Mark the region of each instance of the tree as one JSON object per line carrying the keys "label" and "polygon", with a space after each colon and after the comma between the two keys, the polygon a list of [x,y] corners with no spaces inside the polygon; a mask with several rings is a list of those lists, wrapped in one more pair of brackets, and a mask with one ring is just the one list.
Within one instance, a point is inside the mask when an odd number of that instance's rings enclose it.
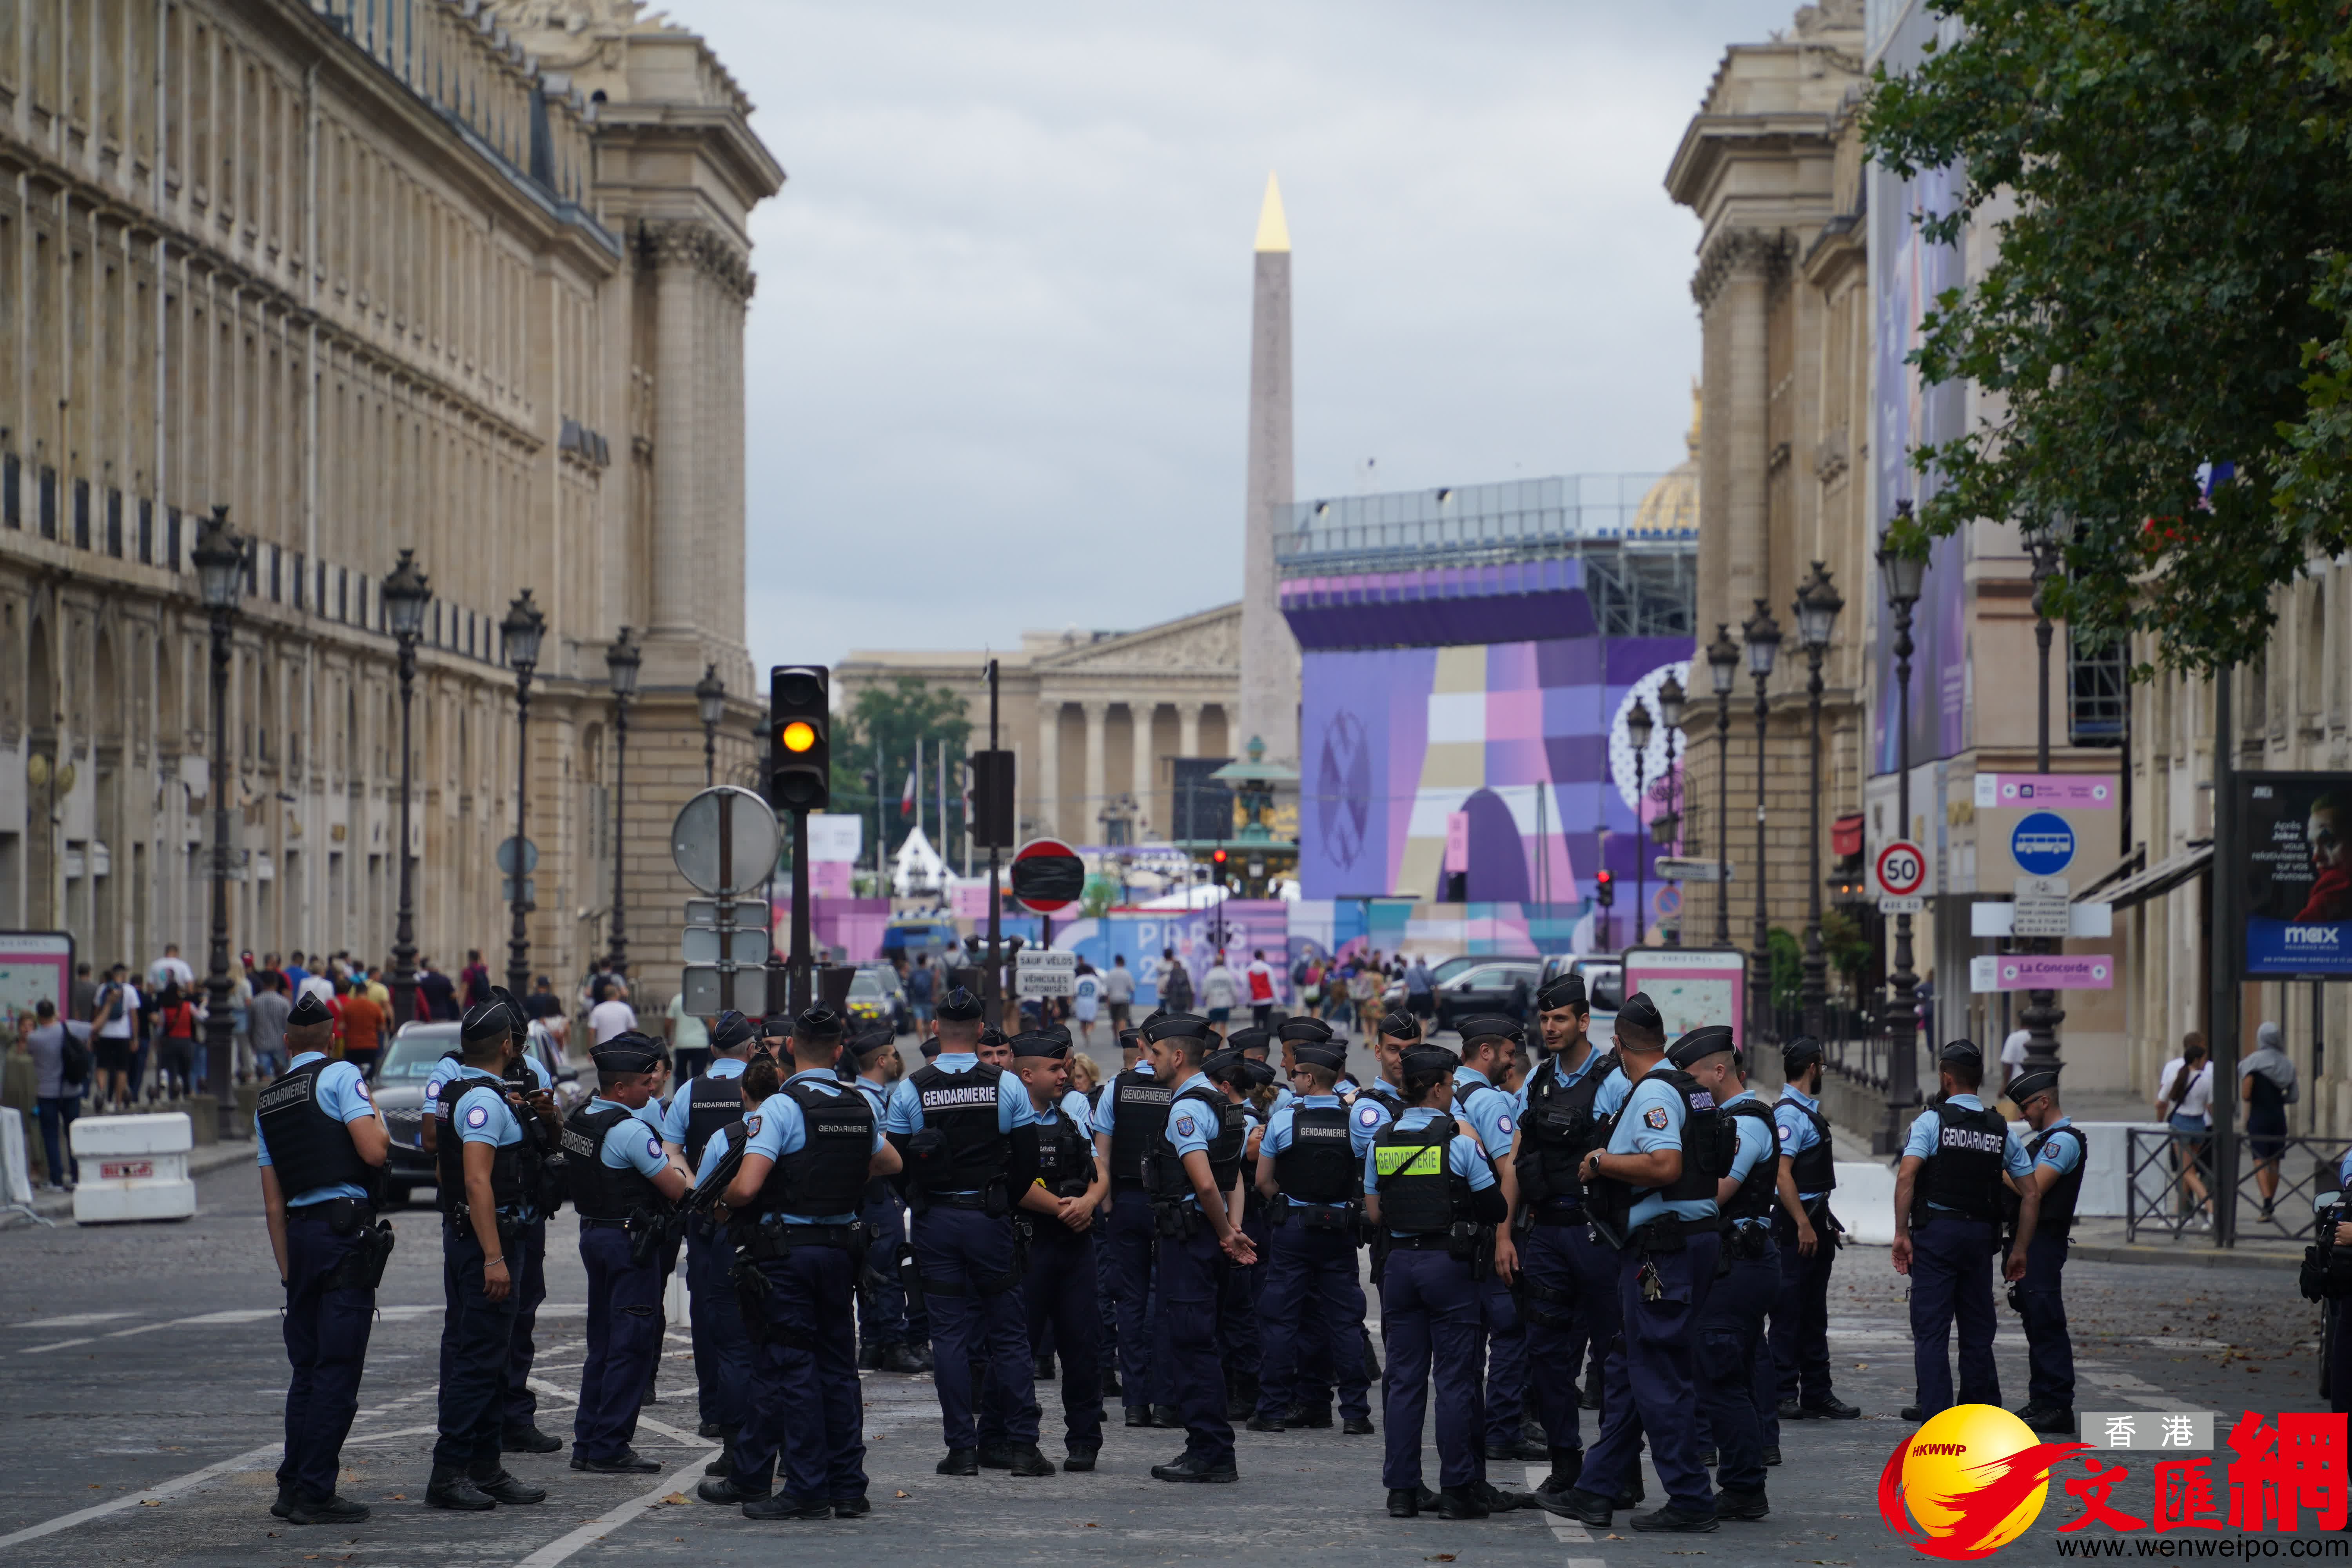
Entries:
{"label": "tree", "polygon": [[2336,0],[1933,0],[1935,11],[1961,24],[1960,39],[1899,77],[1880,72],[1863,128],[1872,156],[1898,174],[1958,169],[1956,207],[1918,216],[1927,240],[1954,243],[1979,218],[2000,250],[1967,289],[1947,291],[1926,318],[1916,360],[1928,382],[1967,378],[2000,397],[2001,411],[1984,425],[1914,455],[1940,485],[1896,537],[1913,550],[1975,518],[2011,519],[2034,529],[2072,522],[2051,610],[2092,640],[2132,630],[2153,634],[2159,662],[2202,673],[2258,656],[2269,638],[2273,590],[2352,543],[2352,295],[2343,247],[2352,230],[2352,24]]}
{"label": "tree", "polygon": [[[924,775],[917,782],[919,799],[927,803],[936,798],[938,759],[944,745],[951,784],[958,782],[971,728],[961,698],[945,687],[929,687],[917,676],[898,676],[889,684],[861,689],[835,727],[833,748],[832,803],[835,810],[872,815],[879,798],[885,827],[885,858],[902,840],[913,819],[899,813],[905,780],[914,766],[917,741],[920,740]],[[960,824],[961,795],[958,786],[950,795],[950,813]],[[950,852],[945,831],[934,846],[944,856]],[[879,781],[868,784],[879,756]]]}

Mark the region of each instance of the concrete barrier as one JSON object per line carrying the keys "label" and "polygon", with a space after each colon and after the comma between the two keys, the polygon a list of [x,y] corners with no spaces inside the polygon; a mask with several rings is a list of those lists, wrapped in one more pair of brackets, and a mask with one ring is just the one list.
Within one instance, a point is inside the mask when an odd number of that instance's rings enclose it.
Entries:
{"label": "concrete barrier", "polygon": [[195,1188],[187,1168],[194,1133],[189,1116],[183,1112],[81,1118],[71,1128],[73,1153],[79,1165],[80,1180],[74,1192],[73,1215],[78,1225],[192,1218],[195,1209]]}

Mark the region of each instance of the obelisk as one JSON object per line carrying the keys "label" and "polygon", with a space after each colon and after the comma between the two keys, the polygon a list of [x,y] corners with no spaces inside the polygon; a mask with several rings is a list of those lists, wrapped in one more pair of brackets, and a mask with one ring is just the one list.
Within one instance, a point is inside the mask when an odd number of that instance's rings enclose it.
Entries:
{"label": "obelisk", "polygon": [[1246,478],[1245,561],[1241,634],[1239,722],[1228,738],[1230,751],[1242,756],[1253,736],[1265,740],[1266,763],[1297,766],[1300,658],[1297,646],[1280,611],[1275,548],[1277,533],[1290,527],[1294,491],[1289,238],[1276,179],[1269,173],[1255,241]]}

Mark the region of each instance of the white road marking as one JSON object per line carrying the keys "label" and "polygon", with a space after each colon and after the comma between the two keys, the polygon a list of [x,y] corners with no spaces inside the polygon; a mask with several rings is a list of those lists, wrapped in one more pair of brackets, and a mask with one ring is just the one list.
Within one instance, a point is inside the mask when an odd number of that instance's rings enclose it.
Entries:
{"label": "white road marking", "polygon": [[[618,1530],[661,1505],[666,1497],[683,1489],[682,1477],[690,1474],[690,1467],[698,1461],[690,1458],[680,1461],[679,1467],[643,1494],[618,1506],[523,1559],[517,1568],[554,1568],[588,1545]],[[682,1435],[640,1414],[637,1423],[677,1437]],[[688,1439],[704,1449],[703,1461],[719,1451],[718,1446]]]}
{"label": "white road marking", "polygon": [[281,1458],[285,1447],[281,1439],[197,1470],[43,1522],[0,1538],[0,1549],[53,1534],[96,1519],[140,1506],[143,1502],[166,1498],[195,1489],[208,1481],[229,1473],[254,1468],[259,1462]]}
{"label": "white road marking", "polygon": [[81,1327],[133,1316],[131,1311],[103,1311],[70,1314],[25,1321],[8,1325],[13,1328],[29,1330],[49,1330]]}
{"label": "white road marking", "polygon": [[359,1445],[375,1443],[426,1434],[437,1434],[439,1428],[436,1425],[400,1428],[390,1431],[346,1437],[344,1447],[348,1447]]}
{"label": "white road marking", "polygon": [[[1590,1543],[1592,1538],[1587,1527],[1580,1521],[1550,1513],[1547,1510],[1538,1510],[1556,1539],[1565,1542]],[[1532,1491],[1549,1477],[1550,1472],[1548,1467],[1528,1466],[1525,1472],[1528,1489]],[[1601,1559],[1570,1559],[1571,1568],[1580,1563],[1591,1563],[1595,1568],[1601,1568]]]}
{"label": "white road marking", "polygon": [[2130,1373],[2115,1370],[2101,1362],[2078,1361],[2075,1367],[2082,1380],[2109,1392],[2114,1397],[2156,1410],[2177,1412],[2202,1412],[2210,1406],[2171,1395],[2158,1386]]}
{"label": "white road marking", "polygon": [[96,1336],[86,1336],[42,1345],[25,1348],[16,1353],[22,1354],[36,1354],[64,1348],[95,1342]]}

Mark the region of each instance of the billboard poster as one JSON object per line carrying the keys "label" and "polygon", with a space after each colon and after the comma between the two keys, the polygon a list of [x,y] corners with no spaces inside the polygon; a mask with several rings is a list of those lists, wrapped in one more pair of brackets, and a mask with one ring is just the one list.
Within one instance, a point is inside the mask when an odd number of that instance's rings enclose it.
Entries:
{"label": "billboard poster", "polygon": [[2352,773],[2261,773],[2236,776],[2234,807],[2245,858],[2241,869],[2246,977],[2352,978]]}
{"label": "billboard poster", "polygon": [[60,1016],[68,1016],[74,961],[73,938],[64,931],[0,931],[0,1025],[12,1039],[19,1025],[30,1022],[40,1001],[48,1000]]}
{"label": "billboard poster", "polygon": [[1644,992],[1658,1007],[1670,1041],[1696,1027],[1724,1025],[1732,1030],[1736,1046],[1746,1043],[1746,954],[1738,949],[1637,948],[1623,953],[1623,995]]}

